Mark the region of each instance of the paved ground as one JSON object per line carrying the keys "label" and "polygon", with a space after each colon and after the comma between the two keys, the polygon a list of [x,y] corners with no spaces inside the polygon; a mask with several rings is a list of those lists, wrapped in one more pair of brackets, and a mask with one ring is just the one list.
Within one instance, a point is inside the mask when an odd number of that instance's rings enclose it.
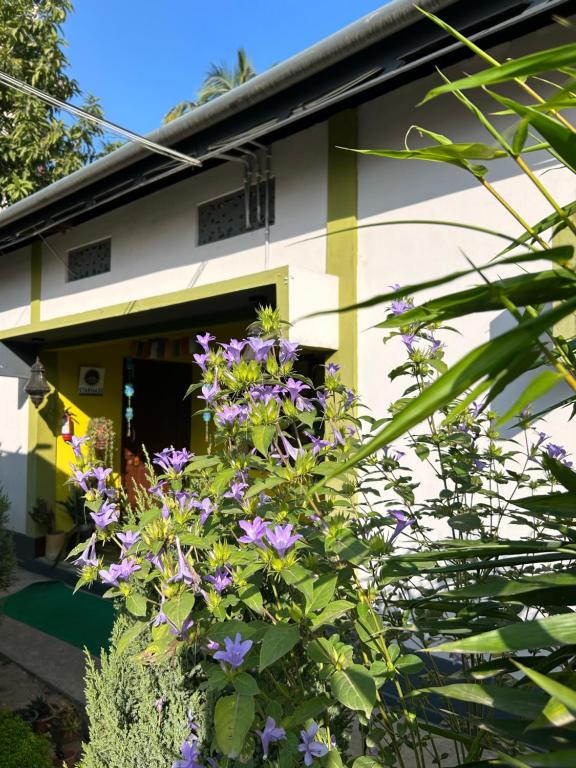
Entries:
{"label": "paved ground", "polygon": [[[1,616],[0,621],[1,625],[0,638],[0,654],[50,686],[79,703],[84,703],[83,685],[85,666],[85,660],[83,651],[65,642],[7,616]],[[33,583],[48,579],[17,568],[14,581],[8,590],[0,592],[0,598],[18,591]]]}

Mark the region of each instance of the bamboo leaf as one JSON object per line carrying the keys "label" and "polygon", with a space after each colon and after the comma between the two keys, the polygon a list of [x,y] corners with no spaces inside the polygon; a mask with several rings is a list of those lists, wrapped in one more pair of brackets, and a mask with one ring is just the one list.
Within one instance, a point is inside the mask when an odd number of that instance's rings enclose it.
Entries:
{"label": "bamboo leaf", "polygon": [[511,714],[524,719],[530,720],[538,717],[547,700],[545,695],[531,688],[528,696],[526,688],[512,688],[490,684],[464,683],[457,683],[444,686],[432,687],[416,690],[413,695],[419,695],[423,693],[437,694],[447,698],[487,707]]}
{"label": "bamboo leaf", "polygon": [[564,516],[572,516],[576,515],[576,495],[572,493],[552,493],[544,495],[536,495],[529,497],[514,500],[514,504],[533,513],[542,514]]}
{"label": "bamboo leaf", "polygon": [[514,662],[517,667],[536,685],[550,696],[558,700],[568,709],[572,712],[576,714],[576,691],[541,673],[536,670],[525,666],[518,662]]}
{"label": "bamboo leaf", "polygon": [[576,494],[576,472],[561,462],[551,457],[545,453],[542,458],[544,467],[569,491]]}
{"label": "bamboo leaf", "polygon": [[521,413],[521,411],[541,397],[560,382],[563,378],[561,374],[551,370],[545,369],[538,374],[528,385],[512,405],[496,422],[497,427],[503,424],[513,417]]}
{"label": "bamboo leaf", "polygon": [[551,646],[573,644],[576,640],[576,616],[573,612],[506,626],[499,629],[441,644],[422,650],[429,653],[443,652],[460,653],[502,653],[510,651],[542,649]]}

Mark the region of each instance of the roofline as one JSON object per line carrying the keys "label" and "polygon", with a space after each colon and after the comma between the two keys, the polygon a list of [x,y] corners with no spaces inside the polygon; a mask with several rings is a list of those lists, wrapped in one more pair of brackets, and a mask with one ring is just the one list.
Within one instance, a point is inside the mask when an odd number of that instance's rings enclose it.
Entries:
{"label": "roofline", "polygon": [[[147,134],[147,138],[161,145],[172,146],[232,116],[239,111],[255,105],[273,96],[278,92],[295,84],[395,33],[422,19],[422,15],[415,6],[415,0],[395,0],[371,13],[220,97]],[[36,212],[58,200],[150,156],[151,152],[138,144],[129,144],[55,182],[0,212],[0,229]],[[435,13],[459,2],[459,0],[420,0],[419,7]]]}

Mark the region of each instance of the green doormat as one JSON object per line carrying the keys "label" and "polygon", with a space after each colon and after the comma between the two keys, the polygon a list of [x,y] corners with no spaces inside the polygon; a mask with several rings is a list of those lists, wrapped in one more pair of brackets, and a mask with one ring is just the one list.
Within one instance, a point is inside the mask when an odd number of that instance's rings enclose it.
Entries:
{"label": "green doormat", "polygon": [[31,585],[7,598],[3,606],[3,611],[6,615],[80,648],[86,646],[93,655],[99,655],[102,647],[107,649],[114,618],[114,608],[111,601],[79,590],[74,596],[72,588],[60,582],[45,582]]}

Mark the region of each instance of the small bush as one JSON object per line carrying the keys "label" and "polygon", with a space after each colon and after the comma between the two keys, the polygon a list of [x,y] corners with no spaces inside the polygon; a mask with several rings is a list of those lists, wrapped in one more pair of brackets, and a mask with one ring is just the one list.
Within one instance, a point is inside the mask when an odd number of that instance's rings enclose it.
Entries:
{"label": "small bush", "polygon": [[4,589],[11,583],[13,570],[15,565],[15,554],[13,537],[10,531],[6,530],[7,519],[10,506],[10,501],[0,486],[0,589]]}
{"label": "small bush", "polygon": [[53,764],[51,746],[44,736],[35,734],[29,725],[16,715],[5,711],[0,711],[0,768],[51,768]]}
{"label": "small bush", "polygon": [[210,727],[204,714],[207,707],[204,694],[196,690],[198,683],[192,654],[188,652],[163,663],[147,666],[134,659],[134,653],[144,648],[150,641],[150,634],[144,636],[122,655],[117,652],[116,644],[123,633],[134,621],[121,614],[116,621],[112,636],[111,651],[101,655],[101,670],[97,669],[89,655],[86,682],[86,707],[89,720],[89,743],[84,746],[84,756],[79,768],[169,768],[179,755],[180,746],[188,734],[187,722],[188,712],[199,728],[199,737],[204,740],[212,737],[207,731]]}

